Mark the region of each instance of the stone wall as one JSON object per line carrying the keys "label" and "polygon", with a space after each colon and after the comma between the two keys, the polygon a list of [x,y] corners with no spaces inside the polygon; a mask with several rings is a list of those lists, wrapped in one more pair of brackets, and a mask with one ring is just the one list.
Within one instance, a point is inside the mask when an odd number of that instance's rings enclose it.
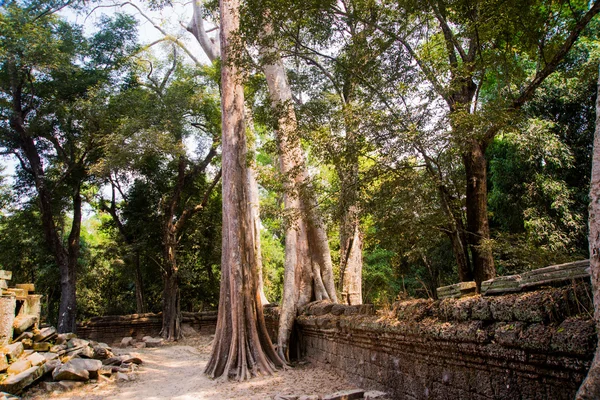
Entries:
{"label": "stone wall", "polygon": [[[390,310],[375,313],[372,307],[335,305],[321,302],[313,303],[302,310],[297,322],[301,352],[314,363],[332,367],[363,388],[384,390],[399,399],[572,399],[588,369],[596,346],[595,328],[591,317],[592,307],[589,283],[580,283],[569,286],[496,297],[474,296],[460,299],[428,300],[413,300],[396,303]],[[276,325],[277,309],[271,308],[265,313],[269,327]]]}
{"label": "stone wall", "polygon": [[[119,343],[123,337],[131,337],[139,339],[145,336],[157,336],[161,330],[162,320],[162,314],[145,313],[147,314],[136,314],[120,316],[111,316],[95,317],[77,326],[77,332],[80,337],[107,343]],[[206,333],[213,333],[216,327],[216,323],[217,315],[215,311],[206,311],[208,312],[190,313],[186,312],[182,313],[182,324],[190,326],[199,332]]]}

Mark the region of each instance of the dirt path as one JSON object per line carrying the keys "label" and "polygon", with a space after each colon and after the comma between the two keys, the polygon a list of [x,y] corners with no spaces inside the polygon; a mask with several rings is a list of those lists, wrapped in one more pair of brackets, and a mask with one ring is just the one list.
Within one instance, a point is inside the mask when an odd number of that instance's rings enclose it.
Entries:
{"label": "dirt path", "polygon": [[181,344],[145,349],[114,349],[121,352],[138,356],[143,360],[143,364],[138,371],[130,374],[134,381],[116,382],[89,383],[69,392],[52,394],[33,389],[24,399],[38,400],[45,399],[95,400],[104,399],[137,399],[156,400],[169,399],[180,400],[203,399],[217,400],[226,399],[272,399],[276,394],[323,395],[356,387],[338,376],[331,371],[306,365],[278,372],[273,376],[255,378],[247,382],[225,382],[217,380],[211,380],[202,373],[210,355],[210,336],[200,336],[184,340]]}

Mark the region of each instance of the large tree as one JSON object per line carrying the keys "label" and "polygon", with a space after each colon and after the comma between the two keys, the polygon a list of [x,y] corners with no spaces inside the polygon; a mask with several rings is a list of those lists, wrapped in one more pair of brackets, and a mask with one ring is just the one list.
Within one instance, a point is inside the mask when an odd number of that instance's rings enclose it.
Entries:
{"label": "large tree", "polygon": [[[599,337],[600,339],[600,69],[599,67],[598,84],[598,88],[596,102],[596,128],[594,138],[593,149],[592,170],[590,188],[589,223],[589,234],[590,268],[594,307],[594,316]],[[577,399],[596,399],[600,398],[600,346],[597,346],[594,358],[586,378],[582,384],[576,396]]]}
{"label": "large tree", "polygon": [[[84,37],[79,27],[70,25],[54,15],[35,6],[23,7],[11,1],[0,15],[1,38],[0,53],[0,90],[2,94],[0,132],[2,154],[14,155],[19,162],[23,181],[35,190],[46,242],[60,271],[61,296],[58,325],[59,332],[75,331],[76,310],[76,274],[79,255],[82,211],[82,190],[92,176],[90,169],[100,156],[105,137],[110,133],[106,131],[101,117],[104,111],[105,97],[110,91],[109,86],[116,83],[117,72],[127,57],[128,47],[135,38],[133,19],[119,15],[113,21],[103,17],[101,24],[104,30],[91,38]],[[62,213],[70,209],[73,214],[70,232],[65,242],[57,224]]]}
{"label": "large tree", "polygon": [[222,0],[220,4],[221,18],[221,29],[220,33],[222,57],[221,90],[222,124],[222,139],[223,211],[221,281],[218,318],[213,350],[205,371],[211,377],[232,377],[243,381],[254,375],[271,374],[277,367],[281,367],[285,364],[273,347],[266,328],[258,286],[259,277],[255,245],[256,237],[249,200],[251,196],[247,172],[248,167],[246,133],[244,118],[244,97],[241,71],[235,61],[241,49],[239,38],[235,33],[239,28],[239,0]]}

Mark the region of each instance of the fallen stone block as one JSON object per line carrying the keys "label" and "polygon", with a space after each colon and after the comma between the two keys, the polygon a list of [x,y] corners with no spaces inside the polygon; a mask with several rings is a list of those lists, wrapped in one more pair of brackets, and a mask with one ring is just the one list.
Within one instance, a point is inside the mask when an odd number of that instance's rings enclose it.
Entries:
{"label": "fallen stone block", "polygon": [[32,365],[31,361],[24,359],[23,360],[19,360],[13,363],[8,367],[7,371],[9,375],[15,375],[20,373],[32,367]]}
{"label": "fallen stone block", "polygon": [[5,371],[7,370],[9,365],[7,359],[7,358],[4,354],[0,354],[0,373]]}
{"label": "fallen stone block", "polygon": [[23,345],[25,349],[32,349],[34,344],[32,340],[33,339],[24,339],[20,341]]}
{"label": "fallen stone block", "polygon": [[75,333],[60,333],[62,334],[57,334],[57,336],[55,342],[56,345],[61,345],[65,344],[70,340],[78,337],[77,336]]}
{"label": "fallen stone block", "polygon": [[138,364],[138,365],[142,364],[142,360],[140,358],[136,357],[127,357],[122,360],[122,363],[134,364]]}
{"label": "fallen stone block", "polygon": [[128,347],[132,345],[133,341],[133,337],[124,337],[121,341],[120,347]]}
{"label": "fallen stone block", "polygon": [[145,339],[144,342],[148,348],[157,347],[162,346],[163,342],[163,339],[161,338],[150,338],[152,337]]}
{"label": "fallen stone block", "polygon": [[15,361],[23,354],[24,350],[23,344],[19,342],[4,346],[1,350],[0,348],[0,353],[5,354],[8,359],[9,362],[13,362]]}
{"label": "fallen stone block", "polygon": [[16,375],[9,375],[0,385],[0,390],[6,392],[14,394],[19,394],[26,388],[32,384],[43,375],[43,368],[41,367],[34,366]]}
{"label": "fallen stone block", "polygon": [[37,343],[33,343],[32,349],[37,352],[49,352],[52,347],[51,343],[45,342],[35,342]]}
{"label": "fallen stone block", "polygon": [[58,353],[67,349],[67,348],[66,344],[61,344],[59,345],[55,345],[51,347],[49,351],[53,353]]}
{"label": "fallen stone block", "polygon": [[34,335],[33,340],[37,342],[40,342],[52,339],[53,337],[57,336],[57,333],[56,328],[52,327],[47,327],[40,330]]}
{"label": "fallen stone block", "polygon": [[48,360],[41,354],[36,352],[28,356],[27,356],[26,360],[30,361],[31,363],[31,365],[36,366],[40,365],[46,362]]}
{"label": "fallen stone block", "polygon": [[13,395],[9,393],[4,392],[0,392],[0,400],[21,400],[20,397]]}
{"label": "fallen stone block", "polygon": [[15,338],[13,342],[17,342],[21,341],[25,339],[32,339],[34,335],[32,332],[23,332],[16,338]]}
{"label": "fallen stone block", "polygon": [[42,353],[37,353],[43,356],[46,360],[46,362],[49,361],[58,359],[58,354],[53,352],[40,352]]}
{"label": "fallen stone block", "polygon": [[5,280],[11,280],[12,278],[12,271],[2,270],[0,270],[0,279]]}
{"label": "fallen stone block", "polygon": [[60,367],[62,363],[61,362],[60,360],[56,359],[48,361],[46,363],[41,366],[44,370],[44,375],[54,371],[55,369]]}
{"label": "fallen stone block", "polygon": [[21,315],[14,318],[13,325],[14,333],[18,335],[22,334],[37,323],[37,317],[33,315]]}
{"label": "fallen stone block", "polygon": [[139,342],[135,343],[133,347],[137,349],[141,349],[146,347],[146,343],[144,342]]}
{"label": "fallen stone block", "polygon": [[93,354],[91,358],[97,359],[99,360],[103,360],[115,356],[112,352],[109,347],[102,347],[98,345],[93,348]]}
{"label": "fallen stone block", "polygon": [[331,394],[322,397],[323,400],[350,400],[363,399],[364,391],[360,389],[341,391]]}
{"label": "fallen stone block", "polygon": [[57,368],[53,371],[52,376],[55,381],[71,380],[80,381],[86,381],[90,378],[89,373],[86,369],[82,368],[77,368],[70,362],[74,360],[72,360]]}
{"label": "fallen stone block", "polygon": [[477,293],[476,292],[476,282],[462,282],[456,284],[440,287],[436,289],[437,294],[439,299],[450,298],[458,298]]}

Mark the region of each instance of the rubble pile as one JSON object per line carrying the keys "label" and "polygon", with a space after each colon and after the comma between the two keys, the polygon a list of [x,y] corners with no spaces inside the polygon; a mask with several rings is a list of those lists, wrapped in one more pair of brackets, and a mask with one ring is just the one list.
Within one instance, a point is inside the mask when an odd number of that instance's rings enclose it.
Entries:
{"label": "rubble pile", "polygon": [[129,380],[125,374],[134,371],[142,362],[139,358],[126,355],[116,356],[108,344],[80,339],[73,333],[58,334],[55,328],[50,326],[39,327],[41,296],[32,294],[34,290],[33,284],[18,285],[14,288],[8,288],[6,281],[11,279],[10,271],[0,271],[0,398],[13,398],[35,383],[42,381],[48,390],[73,388],[77,382],[110,380],[113,376],[120,380]]}

